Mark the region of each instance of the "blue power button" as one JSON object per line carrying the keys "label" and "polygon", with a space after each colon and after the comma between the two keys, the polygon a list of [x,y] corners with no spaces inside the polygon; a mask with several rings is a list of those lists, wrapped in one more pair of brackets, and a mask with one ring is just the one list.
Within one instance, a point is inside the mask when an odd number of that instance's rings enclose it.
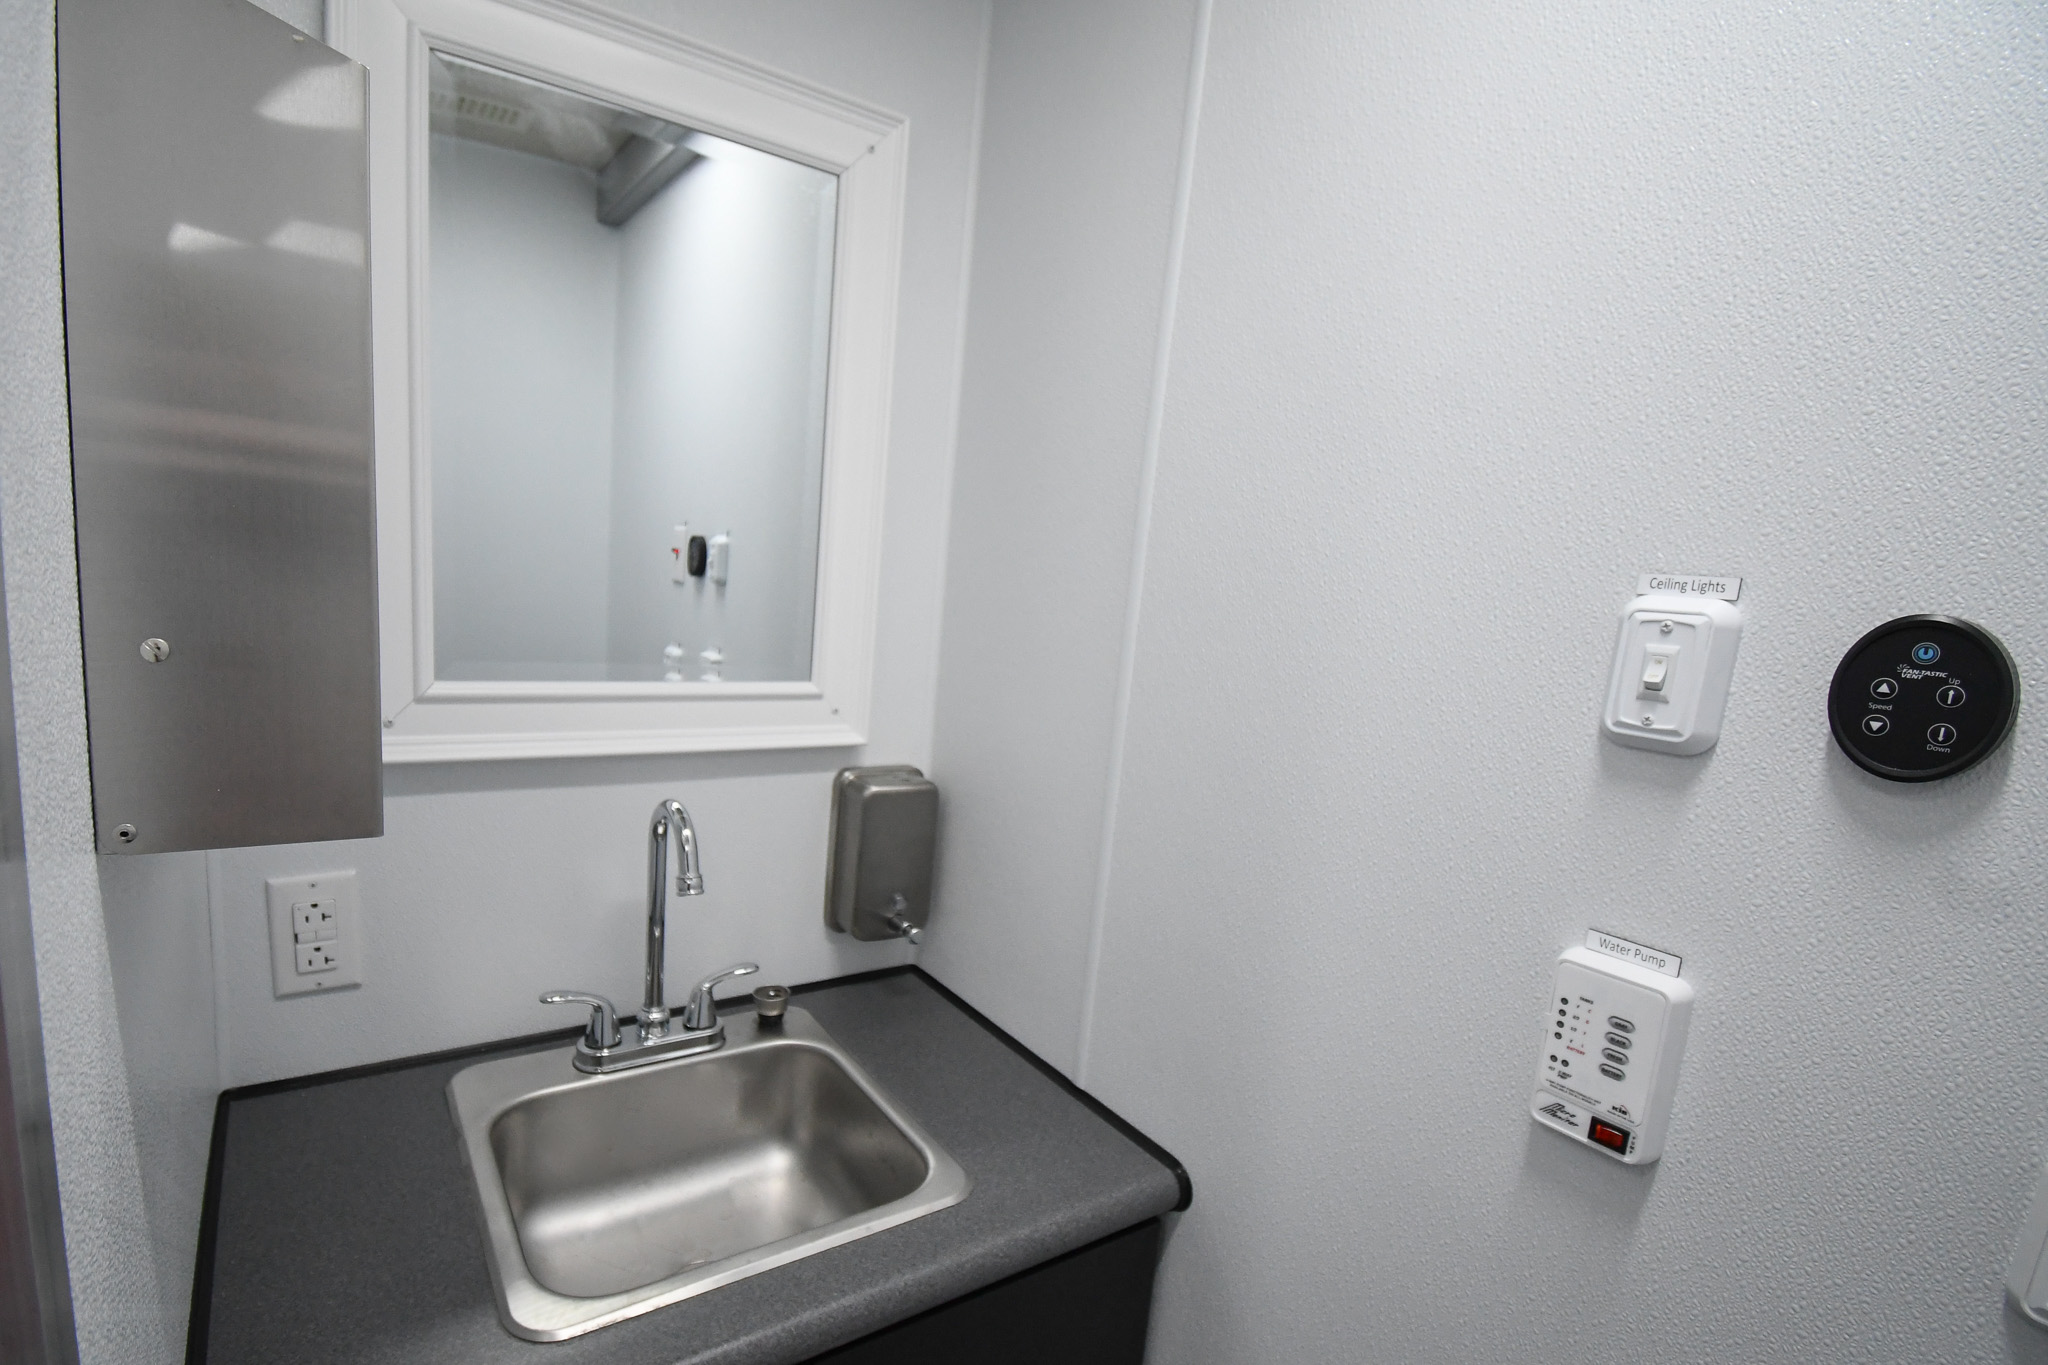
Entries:
{"label": "blue power button", "polygon": [[1913,646],[1912,657],[1916,663],[1926,665],[1937,662],[1942,652],[1938,646],[1930,642],[1923,642]]}

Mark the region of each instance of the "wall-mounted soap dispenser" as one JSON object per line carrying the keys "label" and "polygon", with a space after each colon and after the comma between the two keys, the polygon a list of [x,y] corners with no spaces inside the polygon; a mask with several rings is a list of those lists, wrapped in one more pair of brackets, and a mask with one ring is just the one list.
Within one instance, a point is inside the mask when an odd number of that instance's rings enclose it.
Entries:
{"label": "wall-mounted soap dispenser", "polygon": [[834,781],[825,908],[827,927],[864,941],[902,937],[914,945],[920,943],[929,914],[938,806],[937,787],[915,767],[901,765],[841,769]]}

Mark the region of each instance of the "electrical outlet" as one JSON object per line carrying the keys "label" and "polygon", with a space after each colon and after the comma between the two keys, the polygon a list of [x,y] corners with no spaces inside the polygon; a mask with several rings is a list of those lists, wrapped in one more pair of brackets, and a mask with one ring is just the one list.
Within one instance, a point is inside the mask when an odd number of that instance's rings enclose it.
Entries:
{"label": "electrical outlet", "polygon": [[299,976],[336,971],[340,964],[332,944],[321,943],[295,945],[295,971]]}
{"label": "electrical outlet", "polygon": [[338,937],[338,917],[334,901],[331,897],[295,903],[292,907],[294,941],[300,944],[335,941]]}
{"label": "electrical outlet", "polygon": [[358,895],[354,870],[267,880],[266,885],[271,944],[274,994],[280,998],[349,987],[361,984]]}

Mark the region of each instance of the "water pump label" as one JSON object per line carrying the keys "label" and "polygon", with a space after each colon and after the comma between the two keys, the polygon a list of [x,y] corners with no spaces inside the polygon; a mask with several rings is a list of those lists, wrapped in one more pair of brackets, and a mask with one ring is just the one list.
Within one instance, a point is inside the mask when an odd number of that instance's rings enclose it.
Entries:
{"label": "water pump label", "polygon": [[1671,977],[1679,977],[1682,961],[1678,955],[1651,948],[1598,930],[1588,930],[1584,945],[1589,949]]}

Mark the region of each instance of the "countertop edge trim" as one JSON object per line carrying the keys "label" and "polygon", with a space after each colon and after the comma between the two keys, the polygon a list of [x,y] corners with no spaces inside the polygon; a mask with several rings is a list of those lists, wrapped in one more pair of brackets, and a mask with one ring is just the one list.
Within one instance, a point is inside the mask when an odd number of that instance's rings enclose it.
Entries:
{"label": "countertop edge trim", "polygon": [[1184,1212],[1192,1203],[1192,1180],[1184,1166],[1172,1153],[1003,1029],[919,965],[911,964],[862,975],[872,977],[913,972],[935,991],[1086,1108],[1166,1168],[1175,1179],[1179,1192],[1177,1201],[1169,1212]]}
{"label": "countertop edge trim", "polygon": [[206,1365],[209,1341],[210,1314],[228,1127],[230,1093],[224,1091],[217,1095],[209,1142],[209,1151],[193,1270],[184,1359],[187,1365]]}

